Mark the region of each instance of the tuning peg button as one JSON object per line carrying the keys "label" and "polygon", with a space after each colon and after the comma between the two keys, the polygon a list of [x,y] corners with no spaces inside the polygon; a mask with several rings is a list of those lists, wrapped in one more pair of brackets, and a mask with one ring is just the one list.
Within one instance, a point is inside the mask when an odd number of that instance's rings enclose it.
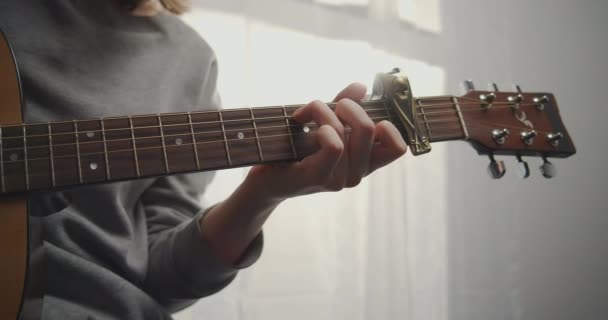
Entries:
{"label": "tuning peg button", "polygon": [[492,106],[492,105],[496,98],[496,94],[492,92],[493,93],[481,94],[479,97],[479,98],[482,102],[482,108],[486,109],[490,109]]}
{"label": "tuning peg button", "polygon": [[516,91],[521,94],[522,93],[523,93],[520,86],[516,84],[513,86]]}
{"label": "tuning peg button", "polygon": [[557,132],[555,133],[551,133],[547,134],[547,139],[550,144],[555,147],[558,147],[560,142],[564,137],[562,133],[561,132]]}
{"label": "tuning peg button", "polygon": [[505,174],[506,172],[506,168],[504,162],[505,161],[496,161],[492,155],[490,155],[490,163],[488,167],[490,174],[493,179],[498,179],[502,178]]}
{"label": "tuning peg button", "polygon": [[510,133],[511,132],[507,129],[506,128],[502,129],[495,129],[491,131],[492,136],[496,143],[501,145],[505,143],[506,139],[506,138]]}
{"label": "tuning peg button", "polygon": [[545,158],[543,158],[543,163],[540,168],[543,176],[546,178],[552,178],[556,176],[557,172],[557,170],[555,166]]}
{"label": "tuning peg button", "polygon": [[533,144],[534,140],[535,137],[539,135],[538,134],[535,130],[530,130],[532,131],[525,131],[521,132],[521,138],[523,142],[529,145]]}
{"label": "tuning peg button", "polygon": [[522,157],[518,155],[517,157],[518,163],[518,167],[520,172],[520,177],[525,179],[529,177],[530,175],[530,171],[528,163],[525,161],[523,161]]}
{"label": "tuning peg button", "polygon": [[544,110],[545,104],[549,102],[549,97],[546,95],[542,95],[544,96],[535,97],[534,96],[533,101],[536,106],[538,110]]}
{"label": "tuning peg button", "polygon": [[465,91],[467,93],[475,90],[475,86],[473,81],[471,80],[465,80],[463,83],[463,87]]}

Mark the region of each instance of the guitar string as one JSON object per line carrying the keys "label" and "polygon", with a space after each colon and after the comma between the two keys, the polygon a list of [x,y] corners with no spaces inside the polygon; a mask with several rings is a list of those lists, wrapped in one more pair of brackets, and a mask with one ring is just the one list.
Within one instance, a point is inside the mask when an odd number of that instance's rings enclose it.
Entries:
{"label": "guitar string", "polygon": [[[29,135],[25,138],[32,139],[30,138],[41,137],[47,138],[50,136],[71,136],[77,134],[85,134],[93,132],[100,132],[127,131],[131,128],[116,128],[114,129],[83,131],[51,134]],[[441,118],[429,120],[417,120],[418,124],[425,124],[440,123],[456,121],[460,121],[459,117],[451,118]],[[154,126],[136,127],[135,130],[150,129],[161,129],[180,126],[189,127],[189,122],[184,124],[175,124],[159,126]],[[257,118],[256,120],[276,120],[293,119],[290,117],[270,117],[266,118]],[[455,109],[454,111],[419,114],[416,116],[422,116],[434,114],[458,113]],[[242,130],[251,130],[255,128],[242,128],[238,129],[232,129],[224,130],[227,132],[236,132]],[[203,132],[198,132],[194,134],[210,134],[221,133],[225,131],[207,131]],[[285,128],[288,126],[266,126],[264,127],[258,127],[258,129]],[[192,125],[218,123],[220,121],[214,121],[212,122],[193,122]],[[249,122],[254,121],[254,119],[239,119],[237,120],[224,120],[226,121],[233,121]],[[5,135],[4,140],[13,139],[17,139],[21,140],[24,136],[6,137]],[[148,136],[144,137],[139,137],[135,139],[142,139],[157,138],[160,136]],[[8,149],[3,149],[4,151],[21,150],[24,148],[10,148]],[[308,124],[293,124],[289,127],[299,127]],[[52,146],[64,146],[73,145],[73,143],[67,144],[55,144]],[[114,139],[113,141],[126,141],[131,139]],[[44,148],[49,146],[47,145],[43,146],[31,147],[29,148]],[[90,142],[83,142],[80,144],[92,143],[96,143],[99,141],[94,141]],[[372,111],[383,111],[387,109],[373,109]],[[384,120],[391,120],[389,117]],[[180,134],[174,134],[173,136],[178,135],[182,135]]]}
{"label": "guitar string", "polygon": [[[281,129],[289,127],[301,127],[313,125],[315,123],[309,123],[305,124],[297,124],[288,126],[284,125],[280,126],[270,126],[258,127],[257,130],[272,129]],[[454,122],[455,125],[460,120],[457,118],[447,118],[430,120],[422,123],[427,123],[431,124],[436,123],[445,123]],[[517,127],[494,123],[489,123],[502,128],[505,127],[511,129],[528,129],[528,127]],[[224,132],[239,132],[253,130],[255,128],[241,128],[237,129],[229,129]],[[209,131],[205,132],[198,132],[194,135],[212,134],[223,133],[224,131]],[[50,145],[44,145],[42,146],[32,146],[28,147],[28,150],[39,149],[47,149]],[[21,148],[4,148],[3,152],[21,151],[25,148],[19,147]],[[53,144],[53,147],[58,147],[73,146],[77,144],[73,143],[65,143],[63,144]],[[138,137],[134,140],[153,139],[158,138],[161,136],[148,136],[144,137]],[[178,133],[176,134],[170,134],[164,136],[166,137],[178,137],[187,135],[187,133]],[[134,139],[128,138],[124,138],[122,139],[118,139],[108,140],[111,142],[131,141]],[[81,146],[89,144],[97,144],[101,141],[88,141],[78,144]],[[387,117],[372,117],[371,120],[391,120]],[[441,128],[435,128],[431,131],[441,130]],[[542,133],[549,133],[551,132],[536,131]],[[122,132],[128,129],[121,129]],[[70,135],[74,135],[76,133],[70,133]],[[428,134],[435,135],[431,132]],[[189,126],[184,124],[183,126]]]}
{"label": "guitar string", "polygon": [[[259,138],[253,137],[246,137],[242,139],[223,139],[219,140],[207,141],[192,143],[186,143],[179,145],[173,145],[167,146],[165,148],[190,146],[194,145],[205,144],[229,142],[238,142],[246,140],[254,140]],[[317,132],[313,129],[318,126],[314,123],[311,127],[309,132],[301,132],[289,134],[267,135],[263,135],[259,137],[260,139],[292,136],[307,135],[307,137],[310,133]],[[103,152],[93,152],[89,153],[81,153],[80,156],[101,155],[106,154]],[[153,149],[162,149],[164,146],[156,146],[152,147],[147,147],[137,148],[138,151],[142,150]],[[106,152],[109,153],[130,152],[134,149],[123,149],[119,150],[113,150]],[[4,164],[19,163],[26,161],[21,159],[17,160],[2,161]],[[50,160],[50,157],[40,157],[38,158],[27,158],[31,161],[44,160]],[[77,156],[75,155],[57,156],[53,157],[53,159],[70,158]],[[379,117],[375,119],[384,120],[388,118]],[[178,136],[184,136],[188,134],[181,134]],[[116,141],[114,140],[109,140],[108,142]]]}
{"label": "guitar string", "polygon": [[[226,114],[240,112],[245,112],[249,113],[252,108],[254,111],[273,110],[282,111],[283,108],[287,109],[291,109],[294,111],[302,107],[306,106],[306,104],[296,105],[273,106],[249,108],[236,108],[213,111],[201,111],[181,112],[157,114],[137,115],[130,116],[135,120],[143,118],[149,118],[154,117],[156,120],[159,115],[164,117],[177,116],[186,116],[189,114],[193,116],[202,115],[212,115],[221,113]],[[102,120],[106,121],[119,120],[127,120],[129,117],[121,116],[112,116],[96,119],[84,119],[79,122],[97,122]],[[365,109],[367,107],[378,107],[378,105],[385,102],[383,98],[376,100],[366,100],[358,103]],[[22,126],[28,126],[47,125],[49,122],[40,122],[38,123],[34,123],[16,124],[1,126],[0,127],[7,128],[19,128]],[[73,124],[73,119],[68,121],[61,121],[51,122],[51,124]],[[241,119],[224,120],[224,122],[252,120],[249,118],[245,118]],[[326,103],[332,110],[336,108],[337,102]],[[269,117],[269,119],[279,119],[290,118],[291,116],[283,116],[279,117]],[[218,123],[223,121],[213,120],[207,123]],[[387,107],[383,105],[382,107],[375,110],[383,110]],[[263,120],[267,118],[256,118]]]}
{"label": "guitar string", "polygon": [[[256,137],[251,137],[251,138],[219,140],[191,143],[167,146],[166,148],[187,146],[203,144],[218,143],[222,143],[225,141],[234,142],[257,139]],[[469,127],[469,130],[483,130],[486,128],[492,128],[493,126],[475,124],[475,125]],[[316,132],[312,129],[318,125],[313,124],[310,132],[293,133],[291,136],[299,135],[305,135],[310,136],[309,133]],[[274,135],[260,136],[260,139],[290,136],[289,134],[283,134],[279,135]],[[119,150],[115,150],[109,151],[106,153],[132,152],[134,149],[123,149]],[[519,129],[530,129],[527,127],[523,127],[505,126],[497,124],[498,127],[503,127],[516,130]],[[81,156],[100,155],[106,154],[103,152],[95,152],[93,153],[87,153],[81,154]],[[137,150],[158,149],[164,148],[161,146],[156,146],[154,147],[149,147],[137,148]],[[23,160],[11,160],[9,161],[1,161],[5,164],[26,162]],[[29,158],[30,161],[45,160],[50,160],[50,157],[44,157],[40,158]],[[53,157],[53,159],[70,158],[74,157],[76,155],[69,155],[67,156],[59,156]],[[461,136],[460,128],[453,130],[455,135]],[[541,134],[547,134],[550,132],[536,131]],[[377,120],[380,119],[384,120],[388,118],[378,117]],[[430,133],[434,136],[442,134],[436,134]],[[451,133],[443,133],[444,136]]]}
{"label": "guitar string", "polygon": [[[282,121],[286,119],[291,120],[293,116],[275,116],[277,117],[252,118],[234,119],[219,121],[214,121],[192,122],[192,125],[223,124],[230,122],[246,122],[271,120]],[[27,138],[45,137],[52,136],[58,136],[80,134],[120,131],[130,130],[130,126],[123,128],[116,128],[101,130],[86,130],[75,132],[68,132],[45,134],[38,134],[28,135]],[[185,123],[171,124],[134,127],[134,130],[151,129],[168,128],[180,126],[190,126],[190,122]],[[102,118],[104,119],[90,120],[82,120],[78,122],[97,122],[109,120],[126,120],[129,118]],[[375,109],[363,109],[367,112],[384,112],[387,108],[377,108]],[[4,137],[5,140],[12,139],[22,139],[24,136],[13,136],[9,137]],[[156,120],[158,116],[154,115],[149,115],[147,116],[137,116],[141,118],[153,118]],[[23,124],[27,126],[46,125],[48,124],[39,123],[41,124]],[[18,128],[21,127],[17,125],[12,126],[0,127],[5,129],[9,127]],[[73,123],[71,122],[53,122],[52,124]],[[189,113],[183,113],[181,114],[172,114],[175,115],[186,115]],[[167,114],[161,114],[164,118]]]}
{"label": "guitar string", "polygon": [[[458,118],[449,119],[445,118],[443,119],[436,119],[429,121],[418,121],[419,124],[443,122],[458,121]],[[272,126],[268,127],[259,127],[260,129],[279,128],[284,128],[288,126]],[[384,108],[378,108],[372,110],[368,109],[365,111],[376,111],[378,110],[389,111],[385,104]],[[262,120],[267,119],[284,119],[290,117],[281,117],[258,118]],[[252,121],[255,119],[235,119],[233,120],[226,120],[229,121]],[[250,130],[254,128],[248,128],[244,129],[237,129],[225,130],[228,131]],[[80,133],[78,132],[72,132],[68,133],[55,134],[58,135],[63,135],[67,134],[70,135]],[[22,150],[24,148],[15,148],[13,149],[4,149],[4,151]],[[170,126],[188,126],[191,124],[174,124]],[[222,131],[215,132],[208,132],[196,133],[201,134],[218,133]],[[456,105],[454,102],[450,104],[446,104],[447,107],[452,107]],[[140,137],[137,139],[150,139],[156,137]],[[106,130],[108,131],[113,130],[125,131],[124,128]],[[40,146],[38,147],[33,147],[27,148],[46,148],[50,146]],[[435,114],[439,113],[444,114],[447,112],[436,112],[434,113],[425,113],[428,114]],[[4,139],[17,138],[21,138],[19,137],[3,137]],[[129,140],[131,139],[117,139],[111,141]],[[422,109],[429,106],[417,106],[418,108]],[[381,100],[370,101],[376,103],[381,102]],[[168,135],[171,136],[181,136],[181,134]],[[60,144],[54,146],[68,145],[70,144]],[[161,128],[161,126],[152,126],[155,128]],[[442,99],[440,96],[433,99]],[[298,124],[290,126],[303,126]],[[39,135],[44,137],[48,137],[48,135]],[[145,127],[140,127],[136,129],[142,129]],[[518,128],[516,127],[508,126],[511,128]],[[519,129],[528,129],[523,127],[522,127]],[[92,131],[85,131],[82,133],[90,132]],[[432,135],[432,131],[427,133]],[[252,109],[243,109],[247,111]],[[456,112],[455,110],[448,113]],[[88,142],[91,143],[98,143],[96,142]],[[448,96],[444,97],[448,99]],[[422,114],[417,116],[423,116]]]}
{"label": "guitar string", "polygon": [[[266,117],[253,119],[251,118],[225,120],[221,121],[215,121],[193,122],[192,125],[200,125],[215,124],[231,122],[245,122],[262,120],[279,120],[292,119],[292,116],[277,116],[275,117]],[[471,104],[459,103],[462,112],[479,111],[484,111],[484,109],[479,109],[479,104]],[[431,109],[453,108],[457,105],[454,102],[447,104],[425,105],[415,106],[419,109],[433,107],[439,107]],[[155,128],[167,128],[177,126],[187,126],[191,123],[181,123],[179,124],[169,124],[161,126],[143,126],[133,128],[137,130]],[[50,136],[72,135],[78,133],[100,133],[102,130],[86,130],[77,132],[51,133]],[[188,113],[181,113],[161,114],[161,116],[172,116],[206,114],[213,114],[213,112],[192,112]],[[118,120],[124,120],[127,118],[121,117],[111,117],[95,120],[82,120],[79,122],[92,122]],[[37,123],[35,124],[27,124],[3,126],[2,128],[18,128],[21,126],[29,126],[46,125],[49,123]],[[367,112],[381,111],[390,110],[385,106],[382,108],[366,108],[362,105],[363,109]],[[375,100],[371,101],[366,101],[361,103],[368,103],[364,106],[371,106],[375,107],[377,103],[384,103],[384,100]],[[224,113],[236,112],[250,110],[252,109],[226,109]],[[50,134],[36,134],[32,135],[28,135],[27,138],[44,137],[48,137]],[[107,132],[128,130],[129,128],[104,129],[103,131]],[[140,116],[133,116],[133,119],[157,117],[156,115],[142,115]],[[416,115],[424,115],[443,114],[447,112],[430,112]],[[24,136],[16,136],[6,137],[5,135],[4,139],[22,139]],[[492,109],[504,109],[509,108],[513,105],[509,104],[502,107],[495,107]],[[520,107],[525,107],[536,106],[536,104],[519,104]],[[55,124],[72,123],[72,121],[68,122],[52,122],[51,125]],[[474,106],[477,108],[461,108],[467,106]],[[425,121],[419,121],[420,125],[426,123]],[[493,103],[493,105],[499,105],[499,103]],[[265,107],[268,109],[273,107]],[[263,108],[255,108],[258,109],[265,109]]]}
{"label": "guitar string", "polygon": [[[226,165],[227,161],[224,153],[218,153],[218,158],[212,160],[214,164],[205,168],[193,167],[191,170],[189,169],[168,172],[162,171],[157,174],[176,174],[190,172],[196,172],[216,170],[223,167],[228,168],[233,166],[229,165]],[[255,161],[247,162],[237,165],[245,165],[268,164],[272,162],[294,161],[300,159],[293,156],[293,152],[278,152],[270,155],[272,157],[284,157],[280,159],[271,159],[267,162]],[[301,147],[298,153],[305,155],[313,154],[317,149],[305,147]],[[29,174],[30,179],[40,177],[48,178],[48,174],[35,172]],[[82,184],[93,182],[100,182],[97,180],[92,181],[78,182],[70,182],[61,186],[66,186]],[[68,172],[73,172],[64,168],[60,168],[54,172],[57,174]],[[41,188],[49,188],[52,186],[43,186]],[[89,178],[90,180],[91,177],[84,176],[85,179]],[[8,192],[6,191],[0,192],[0,194]],[[103,179],[108,182],[112,180]],[[136,179],[136,176],[132,177]],[[94,176],[93,179],[97,179]],[[154,173],[151,174],[153,177]]]}
{"label": "guitar string", "polygon": [[[278,152],[270,155],[271,157],[284,156],[289,156],[282,159],[276,159],[272,161],[284,161],[297,160],[297,158],[294,158],[292,152]],[[303,148],[300,145],[299,152],[301,154],[306,154],[306,155],[314,153],[318,148],[312,147],[314,148]],[[434,139],[438,140],[448,138],[448,139],[453,138],[453,135],[449,135],[445,134],[434,134]],[[48,177],[48,174],[29,174],[29,178],[42,177]],[[221,159],[216,159],[216,161],[225,162],[223,152],[218,152],[218,155],[222,155]],[[262,136],[261,138],[283,137],[287,135],[277,135],[275,136]],[[129,152],[132,150],[117,150],[111,152]],[[259,161],[252,161],[254,162],[248,163],[253,165],[263,163]],[[62,156],[57,158],[71,158],[75,156]],[[473,130],[483,129],[484,128],[478,127],[472,127]],[[146,149],[158,149],[163,147],[150,147]],[[56,172],[60,173],[66,171],[61,169]],[[87,154],[90,155],[99,155],[102,153],[96,153],[94,154]],[[185,144],[181,146],[195,145],[193,144]],[[48,160],[48,158],[42,158],[38,160]],[[207,142],[196,143],[196,144],[209,143]],[[306,138],[312,138],[309,134]],[[178,173],[182,171],[177,171],[172,173]],[[178,146],[167,146],[170,147],[180,147]],[[311,130],[311,132],[316,132],[315,130]],[[208,170],[212,170],[211,166]],[[458,128],[457,131],[461,131]],[[298,133],[301,135],[302,133]]]}
{"label": "guitar string", "polygon": [[[195,136],[198,136],[208,134],[218,134],[226,132],[232,132],[255,131],[256,129],[252,127],[250,128],[243,128],[219,130],[214,131],[194,132]],[[315,122],[311,122],[303,124],[284,125],[274,126],[267,126],[257,127],[257,131],[265,129],[281,129],[295,127],[303,127],[312,125]],[[131,141],[161,138],[160,134],[159,135],[150,136],[131,138],[125,138],[106,140],[109,142],[116,142]],[[191,135],[189,124],[184,124],[179,126],[185,126],[188,132],[172,134],[164,134],[165,137],[179,137],[189,135]],[[71,143],[66,143],[52,144],[53,147],[58,147],[73,146],[77,143],[69,142]],[[87,141],[78,143],[78,145],[82,146],[90,144],[95,144],[103,142],[101,141]],[[4,148],[3,151],[21,151],[25,149],[22,147],[18,147],[14,148]],[[28,150],[44,148],[48,148],[50,145],[44,145],[40,146],[29,146]],[[371,117],[372,120],[390,120],[385,116],[383,117]],[[119,129],[130,135],[130,128]],[[76,135],[76,131],[68,134],[71,136]],[[149,128],[161,128],[157,126]]]}
{"label": "guitar string", "polygon": [[[429,115],[443,114],[455,112],[459,112],[453,108],[457,105],[453,103],[450,105],[446,104],[439,108],[431,108],[431,110],[439,110],[444,109],[448,111],[439,111],[425,112],[417,113],[418,116]],[[494,107],[487,109],[480,109],[478,105],[478,108],[467,108],[461,109],[462,112],[467,111],[480,111],[482,112],[490,110],[496,110],[513,109],[512,106],[504,107]],[[428,107],[426,106],[417,106],[417,108],[422,110]],[[531,105],[520,105],[520,107],[533,106]],[[460,104],[458,105],[462,107],[464,105]]]}

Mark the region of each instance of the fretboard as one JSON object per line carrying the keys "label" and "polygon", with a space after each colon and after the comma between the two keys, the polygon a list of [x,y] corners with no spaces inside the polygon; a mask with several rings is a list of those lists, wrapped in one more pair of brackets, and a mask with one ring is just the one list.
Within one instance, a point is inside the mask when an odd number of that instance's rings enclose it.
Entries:
{"label": "fretboard", "polygon": [[[120,117],[31,124],[0,126],[0,194],[118,181],[200,171],[215,170],[275,162],[300,160],[318,149],[314,133],[318,127],[313,123],[299,124],[292,119],[293,112],[302,105],[285,106],[244,109]],[[463,123],[458,116],[457,103],[453,97],[417,98],[419,111],[418,126],[422,134],[434,141],[460,139],[464,137]],[[402,130],[402,125],[396,113],[381,100],[361,102],[362,106],[374,122],[388,120]],[[336,104],[328,104],[333,110]]]}
{"label": "fretboard", "polygon": [[451,96],[438,96],[436,97],[427,97],[415,99],[417,111],[417,118],[419,131],[424,136],[428,137],[430,142],[467,139],[468,137],[468,129],[462,112],[467,110],[462,102],[457,97]]}

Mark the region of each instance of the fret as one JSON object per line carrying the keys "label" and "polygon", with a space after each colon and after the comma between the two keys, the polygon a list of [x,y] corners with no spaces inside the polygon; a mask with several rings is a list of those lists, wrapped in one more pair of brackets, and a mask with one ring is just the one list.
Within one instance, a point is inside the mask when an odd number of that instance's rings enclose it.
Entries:
{"label": "fret", "polygon": [[133,150],[133,133],[131,127],[131,118],[127,117],[104,118],[104,126],[107,149],[107,155],[109,166],[111,169],[111,176],[112,180],[119,180],[137,178],[137,165]]}
{"label": "fret", "polygon": [[464,128],[459,116],[460,105],[455,103],[455,98],[452,96],[441,96],[439,97],[417,98],[418,104],[417,108],[422,111],[416,116],[416,120],[419,124],[421,121],[425,123],[424,129],[428,132],[429,141],[434,142],[463,138],[463,132],[466,131],[466,125]]}
{"label": "fret", "polygon": [[26,190],[30,190],[30,183],[28,159],[27,144],[27,136],[26,125],[22,125],[22,129],[23,143],[24,162],[25,178]]}
{"label": "fret", "polygon": [[137,152],[137,148],[135,140],[135,135],[132,117],[130,115],[129,118],[129,124],[131,135],[132,144],[134,160],[136,173],[136,176],[139,177],[141,176]]}
{"label": "fret", "polygon": [[54,156],[53,147],[52,130],[51,125],[49,122],[47,125],[48,140],[49,148],[48,153],[49,151],[49,159],[51,170],[51,183],[52,187],[56,187],[55,169]]}
{"label": "fret", "polygon": [[290,120],[287,113],[286,108],[283,104],[282,109],[284,118],[285,116],[285,121],[287,128],[289,136],[290,144],[293,155],[293,159],[298,159],[298,155],[296,149],[291,128]]}
{"label": "fret", "polygon": [[257,108],[253,110],[256,120],[257,129],[259,136],[260,145],[264,155],[264,161],[281,161],[294,159],[293,150],[292,138],[290,127],[286,123],[286,118],[283,108],[279,107],[271,107],[267,108]]}
{"label": "fret", "polygon": [[110,167],[108,153],[108,149],[104,120],[103,118],[99,120],[100,122],[101,132],[103,145],[104,153],[105,166],[106,176],[106,180],[111,180]]}
{"label": "fret", "polygon": [[213,169],[230,167],[232,163],[232,159],[227,150],[227,140],[224,134],[226,130],[222,130],[221,114],[216,111],[212,112],[194,112],[190,114],[193,122],[193,129],[196,143],[197,153],[201,169]]}
{"label": "fret", "polygon": [[4,148],[3,139],[3,129],[4,128],[0,127],[0,178],[1,190],[2,192],[6,192],[5,180],[4,169],[4,157],[3,152]]}
{"label": "fret", "polygon": [[5,188],[5,192],[19,191],[23,191],[27,190],[25,175],[24,156],[25,152],[23,142],[23,126],[7,126],[3,128],[2,137],[3,156],[2,160],[4,163],[3,172],[4,170]]}
{"label": "fret", "polygon": [[82,167],[82,162],[80,148],[80,140],[78,134],[78,124],[76,120],[74,120],[73,123],[73,128],[75,140],[76,154],[76,156],[78,164],[78,178],[80,185],[84,182],[83,178]]}
{"label": "fret", "polygon": [[251,118],[252,122],[251,120],[254,129],[256,142],[258,150],[260,163],[261,162],[264,162],[264,158],[262,153],[262,149],[260,145],[260,140],[256,122],[254,114],[253,109],[250,109]]}
{"label": "fret", "polygon": [[433,138],[432,132],[431,132],[427,116],[425,113],[425,111],[420,99],[417,99],[415,100],[419,107],[419,110],[422,111],[423,118],[424,124],[425,122],[425,127],[427,131],[429,140],[430,139],[431,141]]}
{"label": "fret", "polygon": [[[96,120],[82,120],[77,122],[74,136],[77,142],[77,148],[76,152],[79,156],[77,160],[79,167],[79,175],[82,176],[82,183],[102,182],[107,181],[106,162],[106,148],[110,154],[109,146],[104,146],[103,135],[101,129],[101,122]],[[104,121],[104,129],[107,124]],[[107,159],[111,162],[109,155]],[[107,135],[105,140],[108,140]]]}
{"label": "fret", "polygon": [[223,121],[222,122],[225,135],[230,155],[231,163],[234,166],[239,166],[260,163],[258,143],[255,138],[255,132],[251,117],[251,109],[237,109],[235,110],[227,110],[221,111]]}
{"label": "fret", "polygon": [[[317,141],[314,137],[314,134],[316,126],[314,123],[308,123],[302,124],[295,122],[290,121],[292,133],[293,133],[292,137],[297,151],[298,151],[298,160],[308,156],[312,154],[318,150],[318,146]],[[286,107],[288,111],[286,115],[291,116],[298,109],[302,107],[302,105],[288,105],[284,107]],[[313,139],[310,139],[312,135]]]}
{"label": "fret", "polygon": [[54,159],[53,163],[55,175],[55,182],[56,186],[68,186],[80,183],[80,177],[78,167],[78,163],[76,145],[77,147],[74,131],[73,123],[71,122],[54,123],[50,123],[52,137],[51,140],[52,142],[50,148],[52,151]]}
{"label": "fret", "polygon": [[153,115],[149,116],[138,116],[132,118],[133,128],[135,139],[135,146],[137,149],[137,158],[139,166],[140,174],[142,177],[149,176],[158,176],[166,173],[165,166],[164,155],[161,137],[161,128],[158,124],[158,117]]}
{"label": "fret", "polygon": [[50,150],[49,143],[48,124],[30,124],[26,126],[26,143],[25,143],[28,161],[27,164],[29,180],[29,189],[33,190],[52,187],[52,173],[50,161]]}
{"label": "fret", "polygon": [[192,113],[189,112],[187,115],[188,115],[188,119],[190,130],[192,142],[193,150],[195,157],[196,166],[197,170],[201,169],[199,157],[198,152],[197,142],[194,131],[194,127],[192,119]]}
{"label": "fret", "polygon": [[173,114],[167,114],[162,116],[163,127],[161,129],[165,138],[167,158],[169,163],[169,171],[173,173],[182,172],[190,172],[198,169],[196,162],[196,155],[193,150],[194,145],[192,132],[190,124],[189,114],[185,113],[175,113]]}
{"label": "fret", "polygon": [[453,97],[452,99],[459,118],[462,128],[465,138],[467,141],[469,139],[469,135],[468,130],[464,121],[463,114],[462,116],[462,111],[460,107],[459,102],[457,97]]}
{"label": "fret", "polygon": [[169,170],[169,165],[167,156],[165,139],[161,115],[157,115],[158,120],[158,124],[160,128],[160,132],[162,148],[165,166],[165,172],[167,173],[171,172]]}
{"label": "fret", "polygon": [[218,111],[219,119],[219,120],[221,124],[221,129],[224,141],[225,147],[226,155],[228,162],[228,166],[232,166],[232,161],[229,149],[228,142],[226,134],[226,131],[223,118],[222,111]]}

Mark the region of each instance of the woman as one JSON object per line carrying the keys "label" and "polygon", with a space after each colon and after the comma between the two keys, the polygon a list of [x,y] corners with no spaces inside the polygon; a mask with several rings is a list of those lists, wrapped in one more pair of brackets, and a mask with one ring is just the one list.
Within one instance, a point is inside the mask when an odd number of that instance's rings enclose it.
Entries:
{"label": "woman", "polygon": [[[406,145],[399,133],[389,122],[374,123],[356,102],[364,97],[366,88],[354,83],[338,95],[336,113],[317,100],[300,109],[292,116],[299,122],[315,121],[321,128],[315,133],[320,150],[301,161],[277,167],[263,166],[254,167],[240,186],[224,202],[211,206],[202,206],[198,200],[214,173],[202,173],[116,183],[33,195],[29,203],[32,225],[39,237],[32,261],[41,265],[44,281],[39,282],[44,295],[28,302],[25,311],[27,316],[54,319],[169,319],[171,313],[223,288],[233,279],[239,269],[249,266],[259,257],[262,246],[262,226],[276,206],[286,199],[301,195],[356,186],[364,176],[405,154]],[[211,48],[174,15],[186,11],[183,0],[115,0],[64,0],[42,1],[4,0],[0,5],[0,27],[11,41],[19,65],[26,102],[24,112],[26,122],[40,122],[139,114],[175,112],[220,108],[216,88],[217,64]],[[349,139],[345,139],[345,126],[350,127]]]}

